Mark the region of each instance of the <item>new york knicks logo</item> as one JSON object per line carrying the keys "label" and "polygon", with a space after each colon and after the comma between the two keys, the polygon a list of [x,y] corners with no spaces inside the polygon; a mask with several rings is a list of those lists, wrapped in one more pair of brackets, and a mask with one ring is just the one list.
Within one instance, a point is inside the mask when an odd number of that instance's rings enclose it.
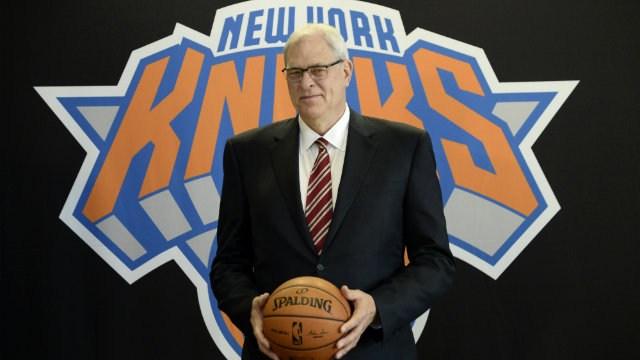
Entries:
{"label": "new york knicks logo", "polygon": [[[177,262],[197,288],[200,308],[213,340],[228,359],[237,359],[244,339],[218,309],[209,287],[209,267],[215,253],[219,197],[222,181],[222,147],[229,136],[295,115],[283,73],[282,48],[291,31],[308,22],[324,22],[337,27],[347,42],[354,67],[354,79],[347,91],[348,105],[363,114],[400,121],[427,130],[433,140],[453,255],[496,279],[560,209],[530,147],[575,87],[578,81],[519,83],[499,83],[482,49],[419,28],[407,35],[398,11],[360,1],[246,1],[217,11],[210,37],[178,24],[172,35],[134,51],[117,86],[63,87],[39,87],[35,88],[87,152],[87,156],[60,216],[63,220],[130,284],[170,259]],[[427,319],[426,313],[412,324],[417,341]]]}

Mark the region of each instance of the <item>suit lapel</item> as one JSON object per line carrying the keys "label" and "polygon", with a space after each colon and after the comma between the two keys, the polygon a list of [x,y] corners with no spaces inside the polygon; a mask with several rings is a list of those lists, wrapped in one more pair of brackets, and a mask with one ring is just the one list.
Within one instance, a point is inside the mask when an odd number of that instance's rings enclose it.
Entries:
{"label": "suit lapel", "polygon": [[361,115],[351,110],[346,152],[337,200],[334,208],[334,212],[328,235],[324,247],[327,248],[335,236],[345,216],[353,202],[366,176],[367,171],[374,157],[378,144],[374,141],[373,136],[375,132],[367,123]]}
{"label": "suit lapel", "polygon": [[280,127],[274,135],[274,142],[271,147],[271,156],[272,166],[278,183],[284,199],[291,213],[293,221],[298,229],[301,236],[315,254],[315,247],[311,238],[302,209],[300,194],[298,160],[299,140],[299,127],[297,117],[286,121],[287,123]]}

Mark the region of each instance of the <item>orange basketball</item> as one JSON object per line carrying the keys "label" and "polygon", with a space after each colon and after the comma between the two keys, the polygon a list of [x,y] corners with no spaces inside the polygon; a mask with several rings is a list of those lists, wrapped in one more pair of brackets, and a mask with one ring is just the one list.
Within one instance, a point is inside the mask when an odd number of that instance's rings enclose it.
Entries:
{"label": "orange basketball", "polygon": [[272,350],[283,360],[330,360],[337,351],[335,344],[341,336],[340,326],[350,318],[351,310],[349,303],[342,295],[339,289],[331,283],[323,279],[311,276],[294,278],[282,284],[271,294],[264,308],[263,329],[265,336],[270,342]]}

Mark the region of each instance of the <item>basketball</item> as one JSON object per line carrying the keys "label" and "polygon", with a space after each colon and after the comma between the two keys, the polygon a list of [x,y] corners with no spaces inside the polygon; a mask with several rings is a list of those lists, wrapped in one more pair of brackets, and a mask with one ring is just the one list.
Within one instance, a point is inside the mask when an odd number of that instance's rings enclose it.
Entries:
{"label": "basketball", "polygon": [[270,296],[265,306],[263,316],[263,330],[265,337],[269,340],[272,351],[276,353],[281,360],[329,360],[337,353],[336,343],[341,336],[340,327],[351,317],[351,310],[349,302],[343,297],[339,289],[331,283],[323,279],[311,276],[294,278],[280,285]]}

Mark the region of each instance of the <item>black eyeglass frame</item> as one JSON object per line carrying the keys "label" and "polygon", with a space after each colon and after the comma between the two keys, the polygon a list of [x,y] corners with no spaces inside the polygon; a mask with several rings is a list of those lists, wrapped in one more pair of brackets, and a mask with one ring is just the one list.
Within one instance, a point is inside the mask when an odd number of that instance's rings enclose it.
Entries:
{"label": "black eyeglass frame", "polygon": [[[344,61],[344,59],[340,59],[342,60],[337,60],[336,62],[326,65],[313,65],[306,68],[288,68],[286,67],[281,70],[289,80],[289,76],[285,73],[285,71],[290,70],[300,70],[300,78],[298,79],[302,79],[304,72],[308,72],[309,69],[318,68],[323,68],[328,71],[329,69],[330,68]],[[326,78],[326,76],[322,78],[318,78],[310,72],[309,71],[309,75],[313,78],[311,79],[322,79]],[[294,80],[299,80],[297,79],[291,79]]]}

